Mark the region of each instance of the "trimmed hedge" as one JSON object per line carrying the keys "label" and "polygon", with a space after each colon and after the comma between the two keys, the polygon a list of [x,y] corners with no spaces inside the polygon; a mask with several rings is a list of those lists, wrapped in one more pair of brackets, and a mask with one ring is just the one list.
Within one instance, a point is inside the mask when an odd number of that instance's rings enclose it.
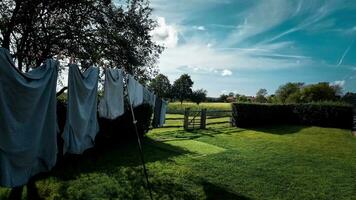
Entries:
{"label": "trimmed hedge", "polygon": [[233,103],[233,116],[238,127],[254,127],[270,125],[285,124],[305,125],[326,127],[330,127],[350,129],[352,126],[352,119],[353,115],[352,110],[352,106],[348,105],[336,104],[312,103],[306,104],[262,104],[240,103]]}

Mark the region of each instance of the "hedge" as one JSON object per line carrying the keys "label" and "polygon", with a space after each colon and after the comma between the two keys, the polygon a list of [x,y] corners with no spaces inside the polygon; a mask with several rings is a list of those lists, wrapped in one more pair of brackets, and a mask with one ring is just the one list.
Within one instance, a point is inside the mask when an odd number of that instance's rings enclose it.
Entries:
{"label": "hedge", "polygon": [[350,129],[352,126],[352,119],[353,115],[352,110],[352,106],[349,105],[337,104],[311,103],[307,104],[264,104],[242,103],[233,103],[233,115],[235,122],[238,127],[256,127],[260,126],[284,124],[297,125],[305,125],[326,127],[330,127]]}

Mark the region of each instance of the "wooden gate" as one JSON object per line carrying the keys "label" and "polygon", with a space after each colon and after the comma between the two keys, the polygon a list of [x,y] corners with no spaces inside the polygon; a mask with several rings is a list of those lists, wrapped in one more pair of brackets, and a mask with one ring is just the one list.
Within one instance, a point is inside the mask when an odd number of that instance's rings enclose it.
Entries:
{"label": "wooden gate", "polygon": [[186,108],[184,114],[184,129],[186,130],[201,129],[205,129],[205,125],[204,120],[201,120],[206,118],[206,109],[198,110],[190,110],[190,108]]}
{"label": "wooden gate", "polygon": [[[207,126],[212,125],[228,123],[232,126],[235,124],[233,119],[231,115],[232,111],[230,110],[211,110],[207,111],[207,109],[195,110],[191,110],[187,107],[184,112],[184,130],[205,129],[206,129]],[[218,119],[221,118],[229,118],[224,121],[214,121],[214,119]]]}

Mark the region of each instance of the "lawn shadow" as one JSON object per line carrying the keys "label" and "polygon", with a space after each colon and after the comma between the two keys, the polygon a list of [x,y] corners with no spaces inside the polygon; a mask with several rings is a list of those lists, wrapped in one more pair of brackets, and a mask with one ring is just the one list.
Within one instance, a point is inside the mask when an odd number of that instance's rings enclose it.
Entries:
{"label": "lawn shadow", "polygon": [[245,131],[244,129],[239,129],[235,127],[209,127],[205,129],[198,129],[186,131],[184,130],[176,130],[172,131],[162,132],[158,136],[154,137],[159,141],[171,141],[188,140],[192,140],[197,139],[203,137],[215,137],[222,134],[229,135],[239,133]]}
{"label": "lawn shadow", "polygon": [[[67,155],[61,158],[51,174],[51,175],[61,179],[74,179],[78,174],[85,173],[107,171],[114,170],[120,167],[141,167],[142,163],[140,159],[138,144],[135,140],[117,142],[113,142],[109,140],[85,151],[83,155]],[[153,140],[147,137],[142,140],[145,163],[160,161],[169,161],[170,158],[189,153],[185,150],[179,147]]]}
{"label": "lawn shadow", "polygon": [[204,182],[202,183],[204,191],[206,195],[206,199],[209,200],[218,200],[222,199],[231,200],[249,200],[251,199],[242,195],[238,194],[228,191],[224,188],[220,186],[208,182]]}
{"label": "lawn shadow", "polygon": [[293,134],[300,132],[302,129],[306,128],[306,126],[294,125],[272,125],[268,126],[264,126],[258,127],[247,128],[247,130],[251,130],[255,131],[262,132],[270,134],[282,135]]}
{"label": "lawn shadow", "polygon": [[[107,140],[104,142],[102,141],[93,148],[87,150],[81,155],[67,155],[63,156],[59,155],[58,161],[55,167],[49,172],[39,174],[31,178],[26,186],[27,190],[27,199],[40,199],[35,183],[38,181],[53,177],[63,181],[75,180],[79,176],[95,172],[109,174],[113,172],[117,173],[118,168],[121,169],[127,168],[131,170],[127,174],[136,174],[131,176],[130,180],[136,180],[136,182],[140,184],[144,183],[142,167],[142,163],[140,159],[138,145],[135,140],[125,140],[121,141]],[[143,144],[144,156],[146,163],[158,161],[168,161],[173,157],[188,153],[187,151],[179,147],[174,146],[150,139],[146,137],[142,140]],[[11,190],[8,199],[22,199],[23,187],[18,187]],[[65,191],[66,187],[61,189]]]}

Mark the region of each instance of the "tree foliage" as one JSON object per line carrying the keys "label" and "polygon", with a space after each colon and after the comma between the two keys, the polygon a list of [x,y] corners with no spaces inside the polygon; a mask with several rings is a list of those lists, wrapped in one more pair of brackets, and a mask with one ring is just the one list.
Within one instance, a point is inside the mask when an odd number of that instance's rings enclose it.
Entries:
{"label": "tree foliage", "polygon": [[288,83],[279,87],[279,88],[276,92],[276,97],[280,103],[306,103],[324,101],[335,101],[339,100],[342,93],[342,88],[338,85],[332,85],[327,82],[319,82],[321,83],[305,85],[304,83]]}
{"label": "tree foliage", "polygon": [[337,90],[332,86],[330,86],[330,84],[326,82],[320,82],[322,83],[312,84],[305,87],[301,90],[300,98],[302,102],[309,102],[328,101],[333,101],[337,100]]}
{"label": "tree foliage", "polygon": [[199,105],[200,103],[205,101],[207,97],[207,91],[203,89],[200,89],[193,91],[190,99],[192,99],[190,100],[198,104]]}
{"label": "tree foliage", "polygon": [[348,92],[342,97],[342,101],[353,105],[356,106],[356,93]]}
{"label": "tree foliage", "polygon": [[194,83],[191,78],[188,74],[183,74],[178,79],[174,81],[174,83],[172,87],[172,93],[174,97],[175,98],[177,99],[182,103],[184,100],[189,99],[192,93],[192,87]]}
{"label": "tree foliage", "polygon": [[219,97],[219,101],[222,102],[227,102],[227,98],[230,96],[226,94],[221,94]]}
{"label": "tree foliage", "polygon": [[153,42],[149,32],[155,28],[156,22],[150,17],[152,10],[149,6],[148,0],[128,0],[124,3],[116,4],[110,0],[55,0],[51,1],[43,0],[4,0],[0,2],[0,40],[1,46],[10,50],[14,57],[20,70],[25,66],[27,71],[31,67],[39,65],[43,60],[57,56],[69,58],[73,57],[83,66],[94,64],[102,66],[104,61],[109,65],[116,67],[123,67],[129,72],[146,81],[152,77],[156,72],[155,64],[163,48]]}
{"label": "tree foliage", "polygon": [[296,101],[296,97],[295,93],[298,93],[301,89],[303,87],[304,83],[298,83],[300,82],[295,83],[291,83],[291,82],[284,85],[281,85],[276,92],[276,97],[280,103],[292,103]]}
{"label": "tree foliage", "polygon": [[151,80],[150,84],[150,88],[159,96],[165,98],[170,98],[171,96],[171,87],[172,87],[168,78],[168,77],[162,74],[160,74],[155,77],[155,78]]}
{"label": "tree foliage", "polygon": [[256,93],[256,97],[255,101],[259,103],[265,103],[267,102],[267,98],[266,98],[268,93],[266,89],[258,89],[260,90]]}

